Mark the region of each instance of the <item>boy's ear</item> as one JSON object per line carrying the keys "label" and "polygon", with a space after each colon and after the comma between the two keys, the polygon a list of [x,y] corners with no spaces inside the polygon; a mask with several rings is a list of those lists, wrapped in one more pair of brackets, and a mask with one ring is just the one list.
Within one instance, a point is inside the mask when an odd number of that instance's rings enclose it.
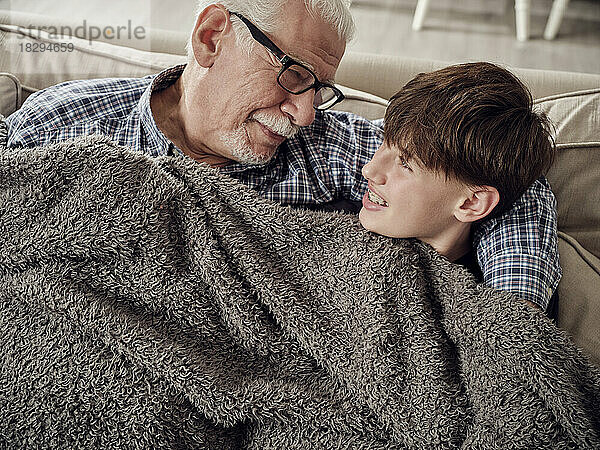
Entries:
{"label": "boy's ear", "polygon": [[463,197],[463,202],[456,207],[454,217],[461,222],[473,222],[484,218],[489,215],[500,200],[500,195],[496,188],[489,186],[480,186],[473,189],[469,189],[468,194]]}
{"label": "boy's ear", "polygon": [[230,30],[229,21],[229,12],[223,6],[213,4],[204,9],[198,16],[192,35],[191,41],[194,58],[201,67],[207,68],[212,66],[222,47],[222,38]]}

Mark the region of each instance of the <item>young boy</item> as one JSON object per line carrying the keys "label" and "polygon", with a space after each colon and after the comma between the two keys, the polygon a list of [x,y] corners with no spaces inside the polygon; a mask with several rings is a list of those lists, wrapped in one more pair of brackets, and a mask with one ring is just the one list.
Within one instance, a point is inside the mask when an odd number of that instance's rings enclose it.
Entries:
{"label": "young boy", "polygon": [[532,98],[527,88],[509,71],[489,63],[471,63],[451,66],[434,72],[420,74],[405,85],[391,100],[385,115],[383,144],[361,172],[368,181],[368,189],[358,218],[366,229],[386,236],[402,238],[414,237],[428,243],[449,260],[464,264],[481,277],[472,252],[472,225],[499,215],[508,210],[533,182],[548,170],[554,158],[555,150],[548,118],[532,111]]}

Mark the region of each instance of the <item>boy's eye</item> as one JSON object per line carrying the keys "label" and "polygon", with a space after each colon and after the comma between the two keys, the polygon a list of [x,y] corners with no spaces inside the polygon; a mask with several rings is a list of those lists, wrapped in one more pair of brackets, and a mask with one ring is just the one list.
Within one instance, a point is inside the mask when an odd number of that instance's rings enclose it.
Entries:
{"label": "boy's eye", "polygon": [[401,156],[398,155],[396,158],[399,165],[408,170],[412,170],[410,166],[409,165],[407,160]]}

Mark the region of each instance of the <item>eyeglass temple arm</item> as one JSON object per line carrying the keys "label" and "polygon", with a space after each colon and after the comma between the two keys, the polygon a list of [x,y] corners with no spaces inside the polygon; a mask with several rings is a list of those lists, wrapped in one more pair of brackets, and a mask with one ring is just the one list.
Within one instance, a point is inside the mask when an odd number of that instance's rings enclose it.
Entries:
{"label": "eyeglass temple arm", "polygon": [[233,15],[239,18],[246,25],[250,32],[253,38],[268,49],[272,53],[281,61],[286,57],[285,53],[280,49],[261,31],[251,22],[243,16],[235,12],[230,12],[230,15]]}

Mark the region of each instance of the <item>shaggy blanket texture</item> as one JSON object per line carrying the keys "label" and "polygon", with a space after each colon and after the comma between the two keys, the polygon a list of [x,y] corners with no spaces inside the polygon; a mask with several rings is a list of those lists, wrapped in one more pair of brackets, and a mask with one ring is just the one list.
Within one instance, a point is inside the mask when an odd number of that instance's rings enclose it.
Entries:
{"label": "shaggy blanket texture", "polygon": [[512,296],[476,284],[463,268],[452,264],[424,244],[410,240],[392,240],[364,231],[354,216],[300,211],[275,205],[213,169],[186,158],[151,158],[116,146],[101,138],[85,138],[45,148],[0,151],[0,447],[5,448],[153,448],[268,449],[513,448],[599,448],[600,373],[544,315]]}

